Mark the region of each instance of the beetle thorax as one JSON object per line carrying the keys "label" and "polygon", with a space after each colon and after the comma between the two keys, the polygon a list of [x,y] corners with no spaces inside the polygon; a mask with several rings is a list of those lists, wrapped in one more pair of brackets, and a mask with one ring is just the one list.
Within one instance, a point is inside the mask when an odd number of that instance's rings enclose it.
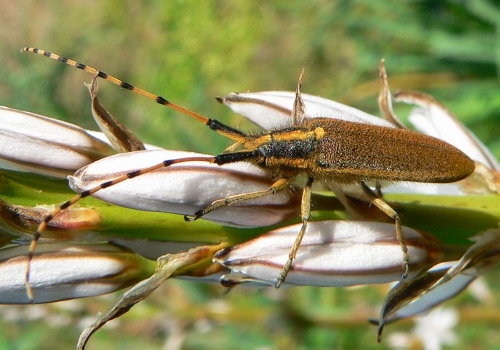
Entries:
{"label": "beetle thorax", "polygon": [[256,164],[261,166],[272,173],[287,174],[290,176],[295,176],[311,167],[310,161],[311,157],[317,150],[319,140],[324,136],[324,132],[322,128],[318,127],[313,129],[301,128],[292,128],[268,133],[257,138],[262,141],[255,149],[260,156]]}

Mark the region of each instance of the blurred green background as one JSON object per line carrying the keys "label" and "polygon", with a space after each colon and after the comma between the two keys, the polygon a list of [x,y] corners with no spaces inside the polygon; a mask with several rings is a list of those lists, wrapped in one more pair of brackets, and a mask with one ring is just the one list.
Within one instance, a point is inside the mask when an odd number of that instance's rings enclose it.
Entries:
{"label": "blurred green background", "polygon": [[[32,54],[18,52],[22,46],[34,46],[83,62],[184,106],[247,131],[253,128],[218,103],[212,97],[234,91],[293,90],[300,70],[305,67],[304,92],[329,98],[378,114],[376,98],[379,89],[378,66],[380,58],[385,57],[391,89],[418,89],[433,94],[474,131],[496,155],[500,157],[500,6],[493,1],[397,1],[267,1],[101,1],[97,2],[15,1],[0,0],[0,104],[69,121],[95,130],[90,113],[88,93],[82,82],[92,79],[88,74]],[[344,289],[297,288],[288,290],[260,290],[239,288],[226,295],[221,287],[188,282],[169,281],[146,301],[96,334],[89,343],[89,349],[175,349],[176,344],[183,349],[281,349],[390,348],[389,341],[376,345],[375,327],[368,325],[366,319],[377,315],[387,287]],[[74,347],[80,330],[91,322],[95,313],[105,310],[116,296],[31,307],[0,306],[0,349],[65,349]],[[217,153],[229,143],[200,125],[144,98],[103,82],[100,86],[100,100],[107,108],[145,141],[168,148]],[[488,283],[490,297],[482,299],[475,294],[465,293],[447,304],[460,312],[460,320],[456,330],[461,348],[498,348],[500,341],[497,329],[500,323],[500,285],[491,277]],[[385,339],[394,331],[410,331],[414,323],[407,321],[386,328]],[[398,106],[397,111],[402,118],[408,113],[408,108]]]}

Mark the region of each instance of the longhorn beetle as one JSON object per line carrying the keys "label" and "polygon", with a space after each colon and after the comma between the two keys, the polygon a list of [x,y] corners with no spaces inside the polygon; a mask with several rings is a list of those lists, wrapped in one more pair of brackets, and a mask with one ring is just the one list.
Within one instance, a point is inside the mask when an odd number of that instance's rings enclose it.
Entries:
{"label": "longhorn beetle", "polygon": [[[30,267],[37,241],[52,218],[81,199],[121,182],[173,164],[196,161],[201,161],[220,165],[235,162],[249,162],[263,169],[274,182],[267,190],[241,194],[218,200],[191,215],[185,215],[186,221],[193,221],[216,209],[243,201],[274,194],[286,188],[298,175],[306,175],[307,181],[303,189],[300,217],[302,225],[282,271],[276,282],[277,288],[283,283],[295,257],[306,229],[310,214],[311,186],[316,181],[324,183],[342,199],[342,187],[356,185],[361,196],[395,221],[395,229],[403,254],[403,278],[408,275],[409,259],[398,213],[366,184],[370,181],[401,181],[439,183],[455,182],[466,177],[474,171],[474,162],[454,146],[435,138],[402,128],[393,128],[327,118],[306,118],[304,105],[301,96],[302,73],[298,81],[290,126],[250,135],[172,103],[162,97],[148,92],[91,67],[46,51],[26,46],[22,51],[36,53],[75,67],[111,82],[125,89],[130,90],[198,120],[216,132],[234,141],[228,152],[208,157],[190,157],[179,159],[169,159],[146,168],[130,172],[85,191],[68,200],[46,216],[40,224],[31,242],[26,274],[27,296],[33,301],[33,294],[29,283]],[[384,109],[384,102],[379,98],[380,106]],[[385,112],[390,116],[390,110],[386,107]]]}

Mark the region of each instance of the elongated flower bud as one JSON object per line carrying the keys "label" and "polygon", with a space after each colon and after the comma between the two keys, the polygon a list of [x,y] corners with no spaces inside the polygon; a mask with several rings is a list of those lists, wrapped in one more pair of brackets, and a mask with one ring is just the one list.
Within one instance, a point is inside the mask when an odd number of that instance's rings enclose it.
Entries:
{"label": "elongated flower bud", "polygon": [[413,126],[423,133],[440,139],[453,145],[465,153],[472,159],[485,165],[490,169],[500,171],[500,165],[493,155],[479,139],[464,125],[441,103],[431,96],[420,92],[410,91],[402,91],[395,94],[395,101],[416,105],[419,106],[412,110],[409,119]]}
{"label": "elongated flower bud", "polygon": [[[394,233],[394,225],[376,222],[350,221],[318,221],[309,223],[308,227],[286,280],[284,284],[299,285],[330,286],[346,286],[364,284],[384,283],[401,279],[401,266],[402,258],[400,245]],[[265,283],[274,284],[280,274],[300,228],[300,224],[275,230],[252,240],[216,253],[215,260],[234,272],[244,274],[238,278]],[[410,276],[440,260],[441,250],[439,242],[427,235],[407,227],[403,227],[410,258]],[[223,277],[222,282],[226,284],[238,283],[230,275]]]}
{"label": "elongated flower bud", "polygon": [[98,159],[111,155],[116,152],[108,144],[91,136],[83,129],[75,125],[36,114],[0,106],[0,168],[19,171],[30,172],[64,178],[78,169]]}
{"label": "elongated flower bud", "polygon": [[[53,244],[39,244],[31,265],[30,283],[34,293],[34,303],[44,303],[106,294],[134,284],[147,275],[146,267],[147,260],[124,248],[110,244]],[[28,246],[17,246],[0,249],[0,304],[22,304],[30,302],[26,294],[25,276]]]}
{"label": "elongated flower bud", "polygon": [[[248,163],[237,163],[220,166],[203,162],[189,162],[177,164],[133,178],[97,192],[94,197],[125,207],[149,211],[157,211],[184,214],[193,213],[217,200],[246,192],[267,190],[272,183],[263,171]],[[300,191],[286,190],[277,194],[239,203],[232,206],[223,207],[203,217],[224,225],[247,227],[265,226],[274,224],[295,216],[299,211]],[[165,160],[196,156],[209,156],[195,153],[163,150],[149,150],[120,154],[97,161],[79,170],[70,179],[70,187],[77,192],[81,192],[126,173],[160,163]]]}
{"label": "elongated flower bud", "polygon": [[[291,114],[296,92],[280,91],[262,91],[264,92],[242,93],[231,93],[225,97],[217,99],[218,101],[226,105],[235,112],[242,115],[256,124],[265,129],[270,130],[282,125],[291,125]],[[322,117],[389,127],[394,127],[393,124],[381,118],[374,116],[350,106],[345,105],[335,101],[307,94],[301,94],[306,110],[306,114],[308,118]]]}

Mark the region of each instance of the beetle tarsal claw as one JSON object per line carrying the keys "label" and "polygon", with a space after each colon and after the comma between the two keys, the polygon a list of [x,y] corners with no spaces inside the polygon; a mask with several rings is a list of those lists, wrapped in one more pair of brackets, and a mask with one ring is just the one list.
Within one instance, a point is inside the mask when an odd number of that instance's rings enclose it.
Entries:
{"label": "beetle tarsal claw", "polygon": [[275,286],[275,288],[279,289],[281,285],[285,280],[291,267],[293,260],[292,256],[291,258],[290,256],[286,263],[283,267],[280,275],[276,281]]}
{"label": "beetle tarsal claw", "polygon": [[408,256],[406,253],[405,256],[402,266],[404,272],[403,273],[401,277],[403,278],[401,279],[406,279],[408,277],[409,271],[409,267]]}
{"label": "beetle tarsal claw", "polygon": [[203,216],[207,213],[205,209],[196,211],[194,215],[187,215],[184,217],[188,217],[189,220],[187,221],[193,221],[197,220]]}
{"label": "beetle tarsal claw", "polygon": [[184,216],[184,220],[188,222],[191,222],[196,220],[197,218],[197,216],[195,215],[191,215],[185,214]]}

